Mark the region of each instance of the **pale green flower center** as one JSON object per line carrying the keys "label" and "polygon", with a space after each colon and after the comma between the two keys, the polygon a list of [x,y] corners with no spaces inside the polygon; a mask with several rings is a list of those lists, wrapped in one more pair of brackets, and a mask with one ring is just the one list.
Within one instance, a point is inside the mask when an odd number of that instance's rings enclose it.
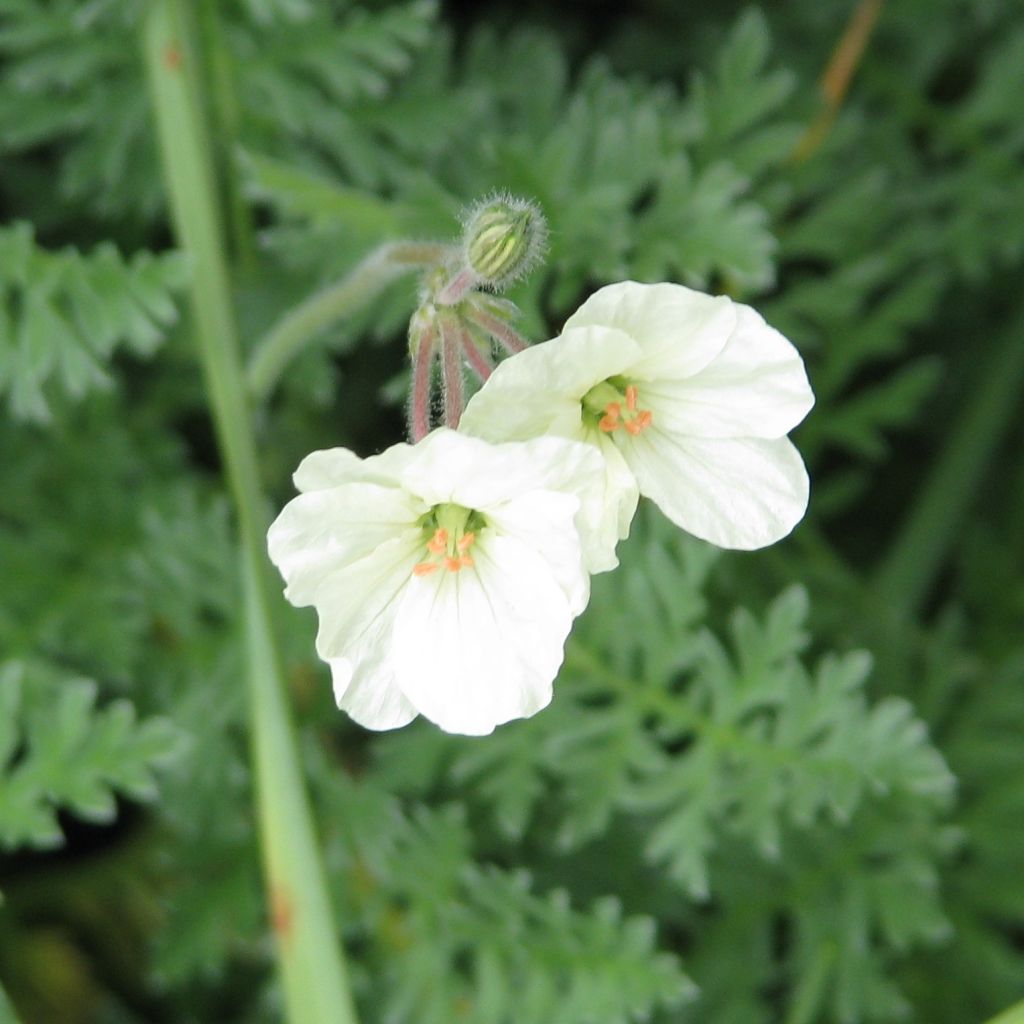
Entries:
{"label": "pale green flower center", "polygon": [[652,411],[639,408],[639,388],[619,377],[614,377],[597,384],[583,396],[582,403],[585,420],[602,432],[613,433],[620,429],[631,435],[637,435],[650,426],[653,420]]}
{"label": "pale green flower center", "polygon": [[424,559],[414,566],[413,574],[417,576],[428,575],[442,568],[450,572],[457,572],[474,564],[469,552],[476,540],[477,531],[486,525],[486,521],[480,513],[456,504],[445,503],[434,506],[421,520],[426,551]]}

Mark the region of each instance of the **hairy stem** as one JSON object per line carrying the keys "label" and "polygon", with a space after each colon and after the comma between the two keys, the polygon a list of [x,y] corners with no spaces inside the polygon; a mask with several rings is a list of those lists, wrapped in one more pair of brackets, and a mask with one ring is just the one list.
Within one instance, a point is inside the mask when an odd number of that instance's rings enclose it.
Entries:
{"label": "hairy stem", "polygon": [[463,299],[478,281],[477,275],[468,267],[462,267],[445,285],[438,293],[435,300],[438,305],[455,305]]}
{"label": "hairy stem", "polygon": [[529,342],[501,319],[481,309],[472,302],[466,304],[464,314],[468,320],[494,338],[512,355],[529,347]]}
{"label": "hairy stem", "polygon": [[420,334],[413,358],[413,379],[410,406],[410,432],[413,443],[422,440],[430,431],[430,414],[433,364],[436,350],[436,328],[432,325],[427,325]]}
{"label": "hairy stem", "polygon": [[461,342],[459,324],[451,316],[442,316],[440,321],[442,369],[445,416],[445,425],[452,429],[457,429],[463,410],[463,397],[464,387],[461,351]]}
{"label": "hairy stem", "polygon": [[358,311],[380,294],[392,281],[411,270],[424,267],[443,259],[447,249],[441,244],[409,242],[397,242],[384,244],[364,259],[345,277],[313,294],[279,320],[256,345],[247,369],[249,391],[256,400],[263,400],[270,394],[288,363],[321,331]]}
{"label": "hairy stem", "polygon": [[992,351],[967,404],[950,429],[948,443],[935,462],[910,513],[876,575],[876,589],[899,619],[911,619],[927,596],[957,536],[993,454],[1019,408],[1019,397],[1024,381],[1024,345],[1021,341],[1021,311]]}
{"label": "hairy stem", "polygon": [[469,365],[482,382],[486,381],[493,371],[493,365],[487,356],[483,353],[469,330],[463,325],[460,330],[464,355]]}
{"label": "hairy stem", "polygon": [[247,668],[252,714],[254,770],[262,851],[283,982],[286,1017],[290,1024],[355,1024],[356,1019],[302,776],[273,633],[265,544],[267,511],[259,480],[257,455],[245,390],[224,245],[222,219],[214,183],[209,136],[202,117],[194,39],[192,0],[151,0],[144,23],[144,45],[164,173],[176,236],[191,263],[191,304],[201,365],[217,434],[239,523],[244,586]]}

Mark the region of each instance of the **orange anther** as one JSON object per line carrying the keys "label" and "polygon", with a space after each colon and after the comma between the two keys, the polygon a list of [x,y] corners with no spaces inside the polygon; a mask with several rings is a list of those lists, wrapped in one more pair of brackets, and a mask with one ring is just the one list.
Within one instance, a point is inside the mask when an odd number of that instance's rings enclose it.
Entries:
{"label": "orange anther", "polygon": [[413,569],[413,574],[418,577],[426,576],[434,572],[440,567],[438,562],[422,562],[415,565]]}
{"label": "orange anther", "polygon": [[610,433],[622,426],[622,423],[616,419],[613,419],[606,415],[599,421],[598,426],[601,431]]}
{"label": "orange anther", "polygon": [[637,417],[636,422],[641,430],[645,429],[651,425],[653,418],[652,412],[648,410],[643,410]]}
{"label": "orange anther", "polygon": [[435,554],[440,554],[444,552],[447,545],[448,535],[446,530],[438,527],[432,539],[428,542],[427,547],[429,551]]}
{"label": "orange anther", "polygon": [[471,532],[463,535],[456,545],[459,552],[464,554],[473,544],[475,541],[475,534]]}
{"label": "orange anther", "polygon": [[637,406],[638,392],[635,385],[628,385],[625,392],[626,403],[628,411],[635,411]]}
{"label": "orange anther", "polygon": [[621,411],[621,407],[619,403],[615,402],[610,402],[605,408],[606,415],[616,421],[620,417]]}
{"label": "orange anther", "polygon": [[629,434],[635,436],[641,433],[643,429],[637,418],[624,422],[624,427]]}
{"label": "orange anther", "polygon": [[462,567],[462,563],[461,558],[447,557],[444,561],[445,568],[451,572],[458,572]]}
{"label": "orange anther", "polygon": [[470,567],[474,565],[472,557],[467,554],[463,554],[459,560],[462,567]]}

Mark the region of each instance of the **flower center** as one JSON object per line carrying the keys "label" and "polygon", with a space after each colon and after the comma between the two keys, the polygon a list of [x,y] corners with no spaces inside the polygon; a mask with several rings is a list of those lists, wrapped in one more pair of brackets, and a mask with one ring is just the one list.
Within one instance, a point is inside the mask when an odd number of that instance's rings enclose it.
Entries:
{"label": "flower center", "polygon": [[589,414],[592,421],[601,432],[612,433],[621,429],[634,436],[641,433],[653,423],[652,411],[639,408],[639,392],[636,385],[623,383],[619,378],[612,378],[595,386],[583,396],[582,403],[585,413]]}
{"label": "flower center", "polygon": [[458,505],[445,503],[435,506],[422,519],[426,553],[425,558],[413,567],[413,575],[426,576],[442,568],[450,572],[457,572],[474,564],[469,552],[476,540],[476,531],[485,525],[485,520],[476,512]]}

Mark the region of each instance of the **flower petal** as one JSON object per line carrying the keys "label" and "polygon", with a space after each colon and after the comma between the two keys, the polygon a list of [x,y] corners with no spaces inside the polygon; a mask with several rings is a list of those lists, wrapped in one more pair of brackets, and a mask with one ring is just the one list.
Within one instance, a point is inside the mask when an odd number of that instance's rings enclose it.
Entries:
{"label": "flower petal", "polygon": [[788,438],[772,439],[749,438],[713,440],[682,437],[653,428],[623,444],[624,455],[639,482],[641,493],[651,498],[672,521],[694,535],[722,547],[751,550],[766,546],[786,536],[805,514],[810,486],[801,457]]}
{"label": "flower petal", "polygon": [[317,591],[315,604],[319,617],[319,628],[316,641],[317,654],[326,661],[337,658],[346,658],[359,664],[365,648],[369,653],[368,662],[373,666],[380,651],[386,651],[386,635],[400,602],[402,590],[412,578],[412,570],[422,551],[422,531],[417,529],[404,532],[379,546],[370,554],[328,575]]}
{"label": "flower petal", "polygon": [[377,671],[354,671],[352,662],[348,658],[329,659],[333,686],[337,706],[363,727],[379,731],[399,728],[411,722],[418,714],[399,689],[385,657],[378,656],[375,662]]}
{"label": "flower petal", "polygon": [[553,680],[563,659],[563,645],[573,618],[567,599],[544,559],[522,541],[490,533],[474,548],[475,567],[456,573],[438,573],[412,580],[405,590],[396,621],[394,658],[398,682],[409,701],[425,716],[449,732],[483,736],[505,721],[532,715],[550,702]]}
{"label": "flower petal", "polygon": [[540,554],[546,561],[552,575],[564,592],[573,615],[577,615],[585,608],[589,598],[589,575],[583,568],[580,534],[574,522],[580,503],[574,495],[550,491],[533,490],[503,503],[488,512],[489,524],[497,534],[517,540]]}
{"label": "flower petal", "polygon": [[747,437],[777,438],[786,434],[804,418],[815,402],[801,357],[792,344],[750,307],[736,304],[737,324],[724,349],[701,371],[686,379],[663,379],[640,385],[641,403],[653,412],[655,420],[663,429],[687,436],[710,438]]}
{"label": "flower petal", "polygon": [[[595,446],[558,437],[542,437],[523,442],[495,444],[440,428],[420,442],[421,457],[402,474],[403,485],[430,505],[448,501],[480,511],[489,519],[505,503],[532,492],[573,494],[577,504],[576,526],[582,536],[587,567],[592,572],[606,571],[618,564],[613,551],[618,539],[615,529],[605,529],[604,521],[617,506],[610,505],[604,461]],[[611,497],[618,500],[617,490]]]}
{"label": "flower petal", "polygon": [[605,513],[603,519],[596,528],[612,531],[616,541],[628,537],[639,499],[639,486],[633,473],[618,447],[610,436],[593,428],[588,434],[591,440],[600,450],[604,457],[603,494]]}
{"label": "flower petal", "polygon": [[574,329],[598,326],[618,329],[634,340],[643,352],[629,367],[629,377],[639,380],[689,377],[706,367],[724,348],[736,321],[735,305],[726,297],[713,297],[680,285],[667,283],[648,284],[626,281],[602,288],[592,296],[568,319],[563,330],[563,337]]}
{"label": "flower petal", "polygon": [[548,434],[578,439],[582,430],[581,399],[592,387],[608,378],[622,373],[640,357],[640,347],[621,331],[595,326],[563,333],[560,337],[531,347],[504,360],[468,404],[459,425],[459,431],[492,441],[526,440]]}
{"label": "flower petal", "polygon": [[366,483],[350,483],[346,485],[301,494],[288,503],[271,526],[268,535],[268,548],[271,559],[279,568],[287,584],[285,595],[291,603],[300,606],[315,603],[318,589],[327,577],[351,563],[363,558],[399,532],[411,527],[427,509],[412,496],[396,488]]}
{"label": "flower petal", "polygon": [[405,443],[392,446],[382,453],[362,460],[347,448],[337,448],[314,451],[303,459],[293,476],[293,480],[297,489],[302,492],[316,491],[356,482],[375,483],[384,486],[394,486],[403,467],[415,458],[414,446]]}

